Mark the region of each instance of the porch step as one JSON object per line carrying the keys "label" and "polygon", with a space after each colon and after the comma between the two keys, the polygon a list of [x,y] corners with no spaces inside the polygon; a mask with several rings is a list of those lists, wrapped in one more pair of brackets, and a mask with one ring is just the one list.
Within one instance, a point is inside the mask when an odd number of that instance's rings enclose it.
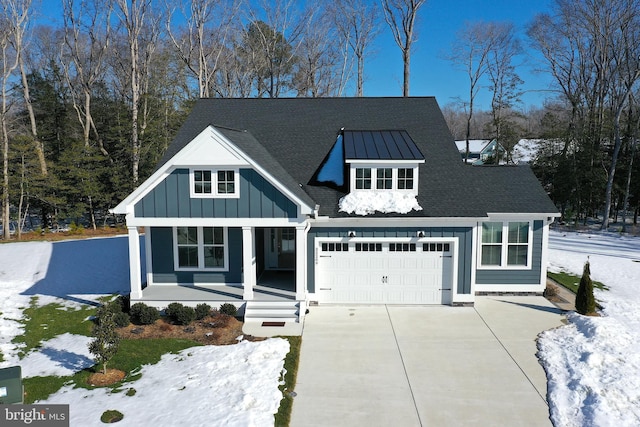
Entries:
{"label": "porch step", "polygon": [[290,301],[247,301],[246,304],[244,317],[245,323],[249,322],[274,324],[280,322],[299,322],[299,314],[300,302],[292,300]]}

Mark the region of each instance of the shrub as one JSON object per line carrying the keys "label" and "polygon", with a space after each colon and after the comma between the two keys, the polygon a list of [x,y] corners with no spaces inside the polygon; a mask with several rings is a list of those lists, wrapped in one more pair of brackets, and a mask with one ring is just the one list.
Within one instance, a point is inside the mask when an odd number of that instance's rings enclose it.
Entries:
{"label": "shrub", "polygon": [[544,292],[543,293],[545,297],[549,298],[553,298],[558,296],[558,287],[555,285],[551,284],[547,284]]}
{"label": "shrub", "polygon": [[96,323],[93,329],[92,334],[94,338],[89,345],[89,352],[94,355],[96,363],[103,365],[103,373],[106,374],[107,364],[117,352],[119,347],[120,339],[116,332],[115,314],[105,306],[101,306],[97,312]]}
{"label": "shrub", "polygon": [[166,316],[170,318],[174,323],[181,325],[187,325],[192,322],[196,318],[196,314],[194,309],[190,307],[185,306],[180,303],[176,302],[169,304],[165,312]]}
{"label": "shrub", "polygon": [[575,306],[578,313],[585,315],[595,313],[596,306],[593,291],[593,283],[590,277],[590,265],[588,260],[585,264],[579,286],[576,295]]}
{"label": "shrub", "polygon": [[118,328],[122,328],[128,326],[130,322],[130,317],[127,313],[121,312],[117,312],[115,313],[114,314],[114,321],[116,325]]}
{"label": "shrub", "polygon": [[160,316],[158,310],[154,307],[150,307],[143,303],[136,303],[131,306],[130,312],[131,322],[135,324],[142,325],[149,325],[154,323]]}
{"label": "shrub", "polygon": [[78,224],[75,222],[71,222],[70,226],[69,227],[69,234],[83,234],[85,229],[84,230],[84,226],[82,224]]}
{"label": "shrub", "polygon": [[111,301],[111,303],[117,311],[121,311],[125,313],[129,313],[130,311],[130,296],[128,295],[119,295],[115,300]]}
{"label": "shrub", "polygon": [[225,303],[220,306],[219,311],[220,313],[235,317],[237,313],[237,309],[235,305],[230,303]]}
{"label": "shrub", "polygon": [[211,311],[211,306],[205,303],[201,303],[201,304],[196,305],[195,310],[196,320],[201,320],[210,315]]}

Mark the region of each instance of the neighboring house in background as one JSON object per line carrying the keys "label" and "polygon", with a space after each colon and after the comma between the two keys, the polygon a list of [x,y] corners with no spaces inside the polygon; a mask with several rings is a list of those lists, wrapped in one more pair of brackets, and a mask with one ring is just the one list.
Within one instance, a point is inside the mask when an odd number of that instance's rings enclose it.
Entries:
{"label": "neighboring house in background", "polygon": [[455,143],[460,153],[463,163],[467,158],[467,163],[474,165],[482,165],[487,163],[494,159],[497,151],[501,159],[500,164],[504,164],[504,158],[506,154],[506,149],[494,139],[490,140],[469,140],[469,156],[466,155],[467,149],[466,144],[466,140],[456,140]]}
{"label": "neighboring house in background", "polygon": [[[215,305],[230,301],[245,311],[245,321],[300,321],[308,304],[343,303],[370,304],[473,304],[476,293],[542,293],[546,283],[548,226],[559,213],[528,167],[465,167],[434,97],[413,98],[199,99],[153,175],[111,211],[127,217],[131,271],[131,303],[141,301],[161,308],[174,301],[192,305],[203,302]],[[145,257],[141,260],[139,228],[144,228]],[[142,280],[142,262],[147,273]]]}

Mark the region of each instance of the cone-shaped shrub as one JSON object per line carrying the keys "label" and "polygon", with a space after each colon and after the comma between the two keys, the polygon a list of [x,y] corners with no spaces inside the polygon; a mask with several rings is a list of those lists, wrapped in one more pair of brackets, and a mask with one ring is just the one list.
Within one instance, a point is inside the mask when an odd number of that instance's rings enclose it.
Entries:
{"label": "cone-shaped shrub", "polygon": [[575,304],[577,312],[583,315],[594,313],[596,307],[593,289],[593,284],[590,275],[590,265],[588,260],[585,264],[579,286],[577,291]]}

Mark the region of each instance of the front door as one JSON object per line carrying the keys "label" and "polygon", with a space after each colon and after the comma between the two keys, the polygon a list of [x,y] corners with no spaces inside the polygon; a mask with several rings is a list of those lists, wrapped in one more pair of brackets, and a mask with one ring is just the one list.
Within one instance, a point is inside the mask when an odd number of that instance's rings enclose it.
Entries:
{"label": "front door", "polygon": [[267,269],[274,269],[293,270],[295,265],[295,228],[270,228],[268,232],[268,237],[265,242],[267,257]]}

